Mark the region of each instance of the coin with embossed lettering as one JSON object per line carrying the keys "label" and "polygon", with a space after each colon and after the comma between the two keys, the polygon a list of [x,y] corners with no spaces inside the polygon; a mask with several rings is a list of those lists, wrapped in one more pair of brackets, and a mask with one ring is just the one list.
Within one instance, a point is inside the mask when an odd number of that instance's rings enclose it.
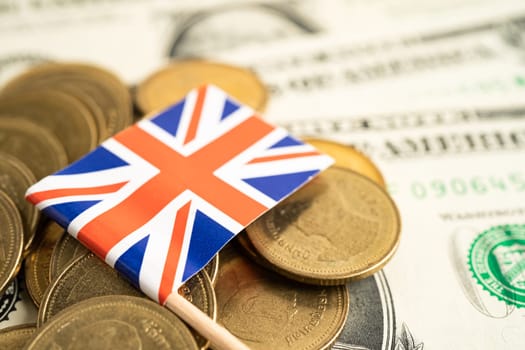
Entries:
{"label": "coin with embossed lettering", "polygon": [[39,217],[39,212],[34,205],[25,200],[25,192],[36,180],[30,169],[20,160],[14,157],[4,153],[0,153],[0,189],[7,193],[16,205],[21,215],[24,227],[24,251],[28,250],[33,240]]}
{"label": "coin with embossed lettering", "polygon": [[385,181],[380,171],[372,161],[358,150],[351,146],[327,140],[312,138],[304,138],[304,141],[312,145],[321,151],[334,158],[336,166],[347,168],[367,177],[377,183],[383,188],[386,188]]}
{"label": "coin with embossed lettering", "polygon": [[[79,257],[70,264],[50,286],[43,297],[40,307],[37,321],[38,327],[65,308],[86,299],[104,295],[119,295],[144,296],[139,290],[135,288],[115,270],[91,253]],[[216,305],[214,291],[207,273],[202,271],[189,280],[181,287],[180,292],[184,296],[211,318],[215,320],[216,310]],[[198,343],[204,346],[208,342],[202,338]]]}
{"label": "coin with embossed lettering", "polygon": [[66,232],[64,230],[64,233],[54,246],[51,257],[49,273],[50,279],[52,282],[74,261],[80,257],[89,254],[89,250],[83,246],[80,242]]}
{"label": "coin with embossed lettering", "polygon": [[16,206],[6,193],[0,190],[0,278],[0,296],[9,284],[15,277],[21,262],[24,242],[22,221],[20,215]]}
{"label": "coin with embossed lettering", "polygon": [[64,229],[54,222],[50,220],[43,229],[39,230],[36,240],[35,239],[36,246],[29,255],[25,258],[25,278],[27,289],[31,298],[37,307],[40,306],[42,298],[51,281],[49,275],[51,256],[54,247],[57,241],[64,233]]}
{"label": "coin with embossed lettering", "polygon": [[346,286],[311,286],[298,283],[284,278],[260,267],[235,250],[230,244],[220,252],[220,264],[216,290],[218,309],[217,321],[245,343],[249,347],[255,350],[278,349],[325,349],[332,343],[343,328],[349,308],[349,296]]}
{"label": "coin with embossed lettering", "polygon": [[[5,95],[10,95],[16,92],[25,91],[31,88],[54,88],[65,91],[79,99],[91,112],[92,118],[96,124],[98,132],[98,141],[103,140],[130,125],[132,121],[132,115],[131,96],[127,88],[120,79],[110,72],[98,66],[76,63],[47,63],[32,68],[9,82],[1,92]],[[103,116],[99,115],[102,110]]]}
{"label": "coin with embossed lettering", "polygon": [[13,350],[22,350],[29,340],[36,329],[33,323],[28,325],[19,325],[10,327],[0,330],[0,349]]}
{"label": "coin with embossed lettering", "polygon": [[96,146],[98,141],[98,137],[95,124],[89,111],[82,103],[73,97],[58,91],[47,89],[45,90],[35,90],[7,96],[0,96],[0,116],[5,115],[15,116],[22,119],[28,120],[49,130],[56,136],[64,146],[69,162],[76,160],[88,152]]}
{"label": "coin with embossed lettering", "polygon": [[67,165],[67,157],[63,146],[51,132],[32,122],[14,117],[6,117],[2,116],[0,119],[0,151],[11,155],[22,161],[32,172],[37,180],[62,168]]}
{"label": "coin with embossed lettering", "polygon": [[243,103],[259,111],[263,110],[267,101],[267,92],[265,86],[253,72],[244,68],[203,60],[184,60],[174,62],[155,73],[138,85],[136,92],[137,103],[142,112],[146,114],[166,107],[180,100],[191,90],[206,84],[213,84],[224,90],[231,96]]}
{"label": "coin with embossed lettering", "polygon": [[191,333],[184,323],[174,314],[165,308],[144,298],[119,295],[117,296],[105,296],[88,299],[68,308],[51,320],[34,335],[26,349],[31,350],[43,349],[94,350],[107,349],[116,350],[177,349],[196,350],[198,347]]}
{"label": "coin with embossed lettering", "polygon": [[400,220],[397,208],[388,194],[378,185],[369,179],[348,169],[336,167],[331,167],[322,173],[301,189],[269,211],[246,229],[249,238],[256,250],[267,260],[276,271],[291,278],[307,283],[327,285],[342,284],[352,279],[363,278],[379,270],[393,255],[400,239]]}
{"label": "coin with embossed lettering", "polygon": [[43,297],[40,307],[37,320],[37,326],[39,327],[62,310],[81,301],[98,296],[111,295],[120,295],[143,296],[141,292],[135,288],[114,269],[98,258],[94,254],[90,253],[77,259],[68,267],[63,272],[49,287]]}
{"label": "coin with embossed lettering", "polygon": [[[217,309],[215,293],[214,289],[209,276],[205,270],[198,273],[187,281],[184,285],[179,288],[179,294],[185,297],[189,301],[196,306],[213,320],[216,320]],[[207,349],[210,344],[210,341],[199,335],[193,328],[192,331],[201,350]]]}

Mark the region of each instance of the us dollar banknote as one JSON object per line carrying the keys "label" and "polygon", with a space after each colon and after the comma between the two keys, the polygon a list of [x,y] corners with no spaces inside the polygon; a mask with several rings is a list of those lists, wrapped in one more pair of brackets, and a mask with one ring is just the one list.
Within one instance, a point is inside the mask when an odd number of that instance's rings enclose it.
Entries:
{"label": "us dollar banknote", "polygon": [[380,42],[383,36],[418,40],[428,33],[454,33],[463,31],[465,27],[480,28],[525,11],[525,3],[517,0],[506,0],[495,3],[483,0],[472,0],[459,5],[453,1],[428,1],[414,5],[412,0],[392,2],[383,0],[371,2],[305,0],[301,1],[287,0],[280,1],[272,0],[255,1],[211,0],[197,2],[130,0],[106,0],[20,1],[0,0],[0,38],[3,48],[0,54],[0,81],[4,81],[26,66],[49,60],[81,60],[100,64],[116,72],[129,83],[136,83],[172,57],[212,57],[218,53],[256,45],[284,41],[294,44],[304,38],[343,33],[345,38]]}
{"label": "us dollar banknote", "polygon": [[339,36],[321,36],[286,44],[267,45],[259,50],[239,50],[221,54],[220,58],[232,63],[250,66],[262,77],[272,94],[266,114],[271,118],[287,115],[307,116],[321,118],[337,115],[347,110],[371,112],[373,108],[390,108],[390,103],[405,104],[423,100],[441,105],[443,100],[472,97],[474,102],[478,97],[510,99],[513,95],[517,100],[522,99],[525,85],[523,58],[523,16],[515,16],[470,27],[466,26],[452,31],[430,33],[426,35],[403,38],[389,38],[382,41],[369,41],[364,39],[359,42]]}
{"label": "us dollar banknote", "polygon": [[169,52],[172,57],[210,56],[219,51],[224,51],[246,46],[273,43],[277,41],[287,41],[329,33],[343,33],[346,38],[367,39],[384,37],[386,34],[401,37],[409,34],[416,37],[430,31],[454,31],[461,26],[483,26],[488,19],[502,18],[525,8],[517,1],[507,1],[496,7],[485,1],[475,1],[454,7],[451,2],[429,1],[414,7],[411,1],[400,1],[395,4],[387,1],[377,1],[370,3],[339,0],[327,2],[315,0],[299,1],[220,2],[212,6],[192,11],[173,11],[166,14],[171,18],[173,29],[173,39]]}
{"label": "us dollar banknote", "polygon": [[[389,189],[399,207],[403,223],[402,238],[399,250],[385,270],[393,296],[396,318],[396,334],[393,349],[519,349],[525,346],[525,301],[524,297],[525,265],[524,233],[525,167],[522,161],[525,142],[525,105],[509,107],[446,109],[423,109],[402,113],[378,115],[363,115],[340,119],[291,121],[282,124],[296,133],[325,137],[356,146],[365,152],[377,162],[387,181]],[[343,349],[360,349],[365,346],[351,339]]]}

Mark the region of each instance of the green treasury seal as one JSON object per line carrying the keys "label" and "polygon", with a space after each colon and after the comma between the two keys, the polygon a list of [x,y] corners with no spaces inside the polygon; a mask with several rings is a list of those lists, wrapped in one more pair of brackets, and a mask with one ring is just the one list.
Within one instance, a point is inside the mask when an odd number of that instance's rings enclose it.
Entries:
{"label": "green treasury seal", "polygon": [[525,307],[525,225],[505,225],[493,227],[477,236],[470,248],[468,259],[468,263],[475,279],[486,290],[491,294],[510,305],[514,305],[518,307]]}

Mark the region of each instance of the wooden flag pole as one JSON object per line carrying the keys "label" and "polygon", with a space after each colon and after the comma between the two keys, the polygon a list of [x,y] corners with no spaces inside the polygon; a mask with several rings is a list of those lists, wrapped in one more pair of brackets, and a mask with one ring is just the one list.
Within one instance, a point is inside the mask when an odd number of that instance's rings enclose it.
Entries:
{"label": "wooden flag pole", "polygon": [[212,343],[215,350],[249,350],[249,348],[227,330],[215,322],[190,302],[182,296],[175,292],[167,297],[165,305],[187,323],[192,326],[195,330]]}

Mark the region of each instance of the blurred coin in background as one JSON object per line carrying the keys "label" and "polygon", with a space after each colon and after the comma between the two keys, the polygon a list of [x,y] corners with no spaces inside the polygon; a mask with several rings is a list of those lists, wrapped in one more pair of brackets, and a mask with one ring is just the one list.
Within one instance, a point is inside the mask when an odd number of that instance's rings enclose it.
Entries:
{"label": "blurred coin in background", "polygon": [[20,94],[4,96],[0,96],[0,119],[2,115],[13,116],[30,121],[44,128],[53,133],[56,138],[62,143],[66,152],[69,162],[75,161],[84,155],[96,146],[98,142],[98,137],[96,128],[89,111],[83,106],[81,102],[66,94],[56,91],[47,89],[24,92]]}
{"label": "blurred coin in background", "polygon": [[[268,98],[265,86],[254,73],[244,68],[216,62],[201,60],[186,60],[184,61],[175,61],[156,72],[138,85],[136,91],[136,99],[139,109],[145,114],[165,108],[182,99],[193,89],[198,88],[206,84],[216,85],[238,101],[258,111],[263,111]],[[187,103],[195,98],[190,97]]]}
{"label": "blurred coin in background", "polygon": [[17,207],[22,218],[24,229],[24,251],[27,252],[33,240],[40,214],[35,206],[25,200],[25,193],[28,188],[37,181],[31,171],[23,162],[16,158],[7,154],[0,152],[0,189],[4,191],[13,201]]}
{"label": "blurred coin in background", "polygon": [[0,152],[7,153],[19,159],[28,167],[38,180],[65,167],[68,163],[66,153],[63,146],[55,136],[49,131],[34,123],[18,117],[13,117],[0,117]]}
{"label": "blurred coin in background", "polygon": [[50,89],[55,88],[78,98],[91,112],[91,116],[98,130],[98,142],[104,140],[132,123],[132,112],[131,97],[128,89],[116,75],[100,67],[88,64],[76,63],[51,63],[37,66],[10,81],[1,92],[8,95],[37,88]]}
{"label": "blurred coin in background", "polygon": [[312,145],[320,151],[334,158],[336,166],[347,168],[367,177],[375,182],[383,188],[386,189],[386,184],[383,176],[375,164],[366,156],[363,153],[351,146],[327,140],[307,137],[302,140]]}

